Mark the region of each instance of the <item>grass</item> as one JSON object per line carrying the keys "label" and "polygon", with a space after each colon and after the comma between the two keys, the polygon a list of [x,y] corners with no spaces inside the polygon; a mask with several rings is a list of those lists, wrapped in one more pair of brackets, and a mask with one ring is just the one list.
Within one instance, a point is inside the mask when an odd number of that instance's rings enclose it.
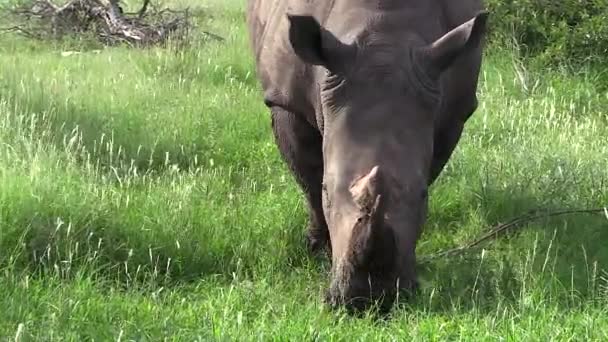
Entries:
{"label": "grass", "polygon": [[[143,51],[115,48],[61,56],[67,45],[33,43],[9,36],[0,37],[0,223],[0,334],[3,340],[292,340],[296,339],[345,340],[473,340],[606,340],[608,333],[608,219],[600,215],[577,215],[535,221],[485,250],[420,265],[421,294],[412,302],[396,306],[390,320],[380,322],[328,311],[321,302],[329,262],[307,256],[302,242],[306,216],[300,193],[279,156],[270,133],[270,120],[258,91],[239,2],[206,2],[201,7],[210,9],[203,25],[228,39],[224,42],[200,42],[185,51],[154,49]],[[510,51],[489,47],[480,86],[480,107],[468,124],[460,145],[431,193],[430,218],[418,247],[419,256],[465,243],[482,233],[489,226],[535,208],[574,208],[599,207],[608,204],[608,96],[591,72],[572,75],[525,69]]]}

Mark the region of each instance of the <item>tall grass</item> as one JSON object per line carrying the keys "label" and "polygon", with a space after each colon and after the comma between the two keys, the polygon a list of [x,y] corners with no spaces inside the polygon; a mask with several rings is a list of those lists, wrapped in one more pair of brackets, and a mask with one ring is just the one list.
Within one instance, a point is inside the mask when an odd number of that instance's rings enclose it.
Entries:
{"label": "tall grass", "polygon": [[[219,3],[205,4],[215,11],[203,22],[226,38],[226,42],[201,42],[185,51],[156,49],[141,51],[118,48],[61,56],[66,46],[27,43],[14,37],[4,37],[0,64],[0,114],[0,324],[2,338],[26,340],[119,340],[300,339],[491,339],[532,340],[603,339],[608,334],[606,312],[608,289],[608,218],[598,215],[558,217],[534,222],[483,251],[420,265],[421,292],[413,302],[399,304],[389,321],[378,322],[368,318],[359,319],[326,310],[321,301],[329,261],[309,257],[302,246],[306,215],[300,192],[277,153],[253,71],[241,14],[235,1],[222,11]],[[491,225],[532,209],[597,207],[608,204],[608,118],[608,95],[595,85],[593,75],[566,75],[526,69],[510,51],[489,47],[479,90],[480,107],[468,124],[460,145],[431,193],[430,217],[417,251],[421,255],[462,244],[480,234]]]}

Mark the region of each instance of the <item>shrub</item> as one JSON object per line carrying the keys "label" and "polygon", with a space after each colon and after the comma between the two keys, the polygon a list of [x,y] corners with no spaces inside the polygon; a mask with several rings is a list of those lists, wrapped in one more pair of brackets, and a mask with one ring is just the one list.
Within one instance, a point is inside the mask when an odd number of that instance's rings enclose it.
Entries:
{"label": "shrub", "polygon": [[503,42],[515,40],[525,55],[535,57],[546,63],[559,63],[564,62],[577,64],[583,62],[608,62],[608,0],[486,0],[487,7],[491,10],[491,22],[492,38]]}

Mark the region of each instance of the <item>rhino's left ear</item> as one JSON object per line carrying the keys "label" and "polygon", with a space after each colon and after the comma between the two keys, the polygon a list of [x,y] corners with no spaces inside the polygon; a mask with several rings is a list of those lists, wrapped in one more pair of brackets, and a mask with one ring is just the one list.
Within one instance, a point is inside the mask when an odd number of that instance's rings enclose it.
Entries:
{"label": "rhino's left ear", "polygon": [[343,43],[330,32],[323,28],[317,20],[313,16],[307,15],[301,15],[287,14],[287,18],[289,23],[289,42],[295,53],[303,62],[312,65],[318,65],[323,66],[332,71],[339,71],[342,66],[346,61],[354,52],[354,47]]}
{"label": "rhino's left ear", "polygon": [[461,54],[479,47],[486,33],[486,25],[489,14],[489,11],[481,11],[473,18],[448,32],[431,44],[425,47],[421,51],[426,64],[433,69],[437,73],[441,73],[451,65]]}

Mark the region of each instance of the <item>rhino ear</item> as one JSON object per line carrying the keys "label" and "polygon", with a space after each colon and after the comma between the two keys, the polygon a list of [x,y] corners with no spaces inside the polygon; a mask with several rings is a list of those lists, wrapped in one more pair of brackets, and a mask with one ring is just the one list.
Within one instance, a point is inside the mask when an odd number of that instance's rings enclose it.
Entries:
{"label": "rhino ear", "polygon": [[448,32],[431,44],[422,49],[422,53],[426,64],[432,68],[435,73],[441,73],[451,65],[461,54],[479,47],[486,33],[486,25],[489,14],[489,11],[481,11],[473,18]]}
{"label": "rhino ear", "polygon": [[289,40],[296,55],[302,59],[306,63],[317,65],[321,65],[325,64],[325,57],[322,50],[322,35],[321,27],[317,20],[311,16],[304,16],[287,14],[289,22]]}
{"label": "rhino ear", "polygon": [[323,28],[315,18],[309,15],[299,15],[287,14],[289,25],[289,41],[296,55],[307,64],[324,66],[328,69],[335,69],[345,61],[340,62],[340,58],[345,58],[351,49],[348,45],[342,43],[332,34]]}

